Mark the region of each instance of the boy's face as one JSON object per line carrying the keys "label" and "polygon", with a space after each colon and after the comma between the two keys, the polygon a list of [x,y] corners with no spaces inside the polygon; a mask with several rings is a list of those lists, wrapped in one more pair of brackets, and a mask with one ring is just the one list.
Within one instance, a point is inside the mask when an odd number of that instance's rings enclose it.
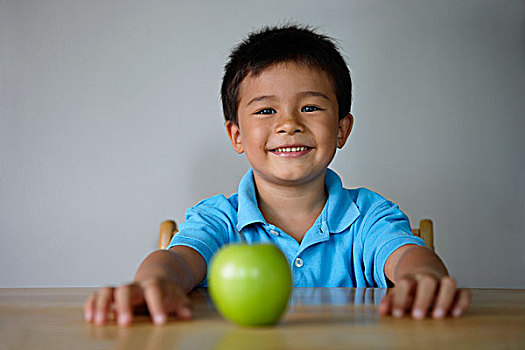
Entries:
{"label": "boy's face", "polygon": [[326,169],[333,158],[337,147],[341,148],[345,143],[352,127],[353,117],[349,114],[339,122],[338,115],[338,104],[332,82],[326,74],[322,71],[293,63],[283,63],[268,67],[258,77],[248,76],[241,82],[238,111],[238,126],[231,122],[226,122],[226,128],[234,149],[238,153],[244,153],[253,169],[256,180],[288,185],[308,183],[325,174]]}

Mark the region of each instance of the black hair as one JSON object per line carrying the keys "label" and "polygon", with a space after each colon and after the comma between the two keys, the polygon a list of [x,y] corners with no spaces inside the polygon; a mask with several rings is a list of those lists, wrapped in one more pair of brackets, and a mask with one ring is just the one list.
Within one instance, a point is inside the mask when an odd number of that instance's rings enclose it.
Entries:
{"label": "black hair", "polygon": [[343,118],[350,112],[352,95],[352,83],[349,70],[333,39],[327,36],[319,34],[307,26],[291,25],[287,25],[279,27],[266,27],[259,31],[251,33],[246,39],[233,49],[225,68],[221,90],[221,96],[225,120],[238,124],[237,115],[240,85],[244,78],[249,75],[256,76],[268,67],[280,63],[290,62],[298,64],[305,64],[310,67],[324,71],[332,81],[337,99],[339,120]]}

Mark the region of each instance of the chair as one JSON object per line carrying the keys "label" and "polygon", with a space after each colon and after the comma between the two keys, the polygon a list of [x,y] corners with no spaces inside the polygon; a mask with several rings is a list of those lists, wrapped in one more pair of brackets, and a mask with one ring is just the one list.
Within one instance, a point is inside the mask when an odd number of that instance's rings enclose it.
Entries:
{"label": "chair", "polygon": [[[426,246],[432,250],[434,250],[433,231],[433,224],[431,220],[427,219],[422,219],[419,224],[419,228],[412,229],[412,233],[416,236],[422,238]],[[174,234],[178,231],[177,224],[172,220],[167,220],[161,223],[160,228],[158,244],[158,249],[165,249],[169,244]]]}
{"label": "chair", "polygon": [[429,219],[422,219],[419,224],[419,228],[415,228],[411,230],[415,237],[416,236],[422,238],[424,242],[426,247],[430,248],[433,252],[434,250],[433,225],[433,222]]}
{"label": "chair", "polygon": [[172,220],[166,220],[161,223],[160,227],[158,245],[158,249],[166,249],[169,244],[174,234],[178,232],[177,224]]}

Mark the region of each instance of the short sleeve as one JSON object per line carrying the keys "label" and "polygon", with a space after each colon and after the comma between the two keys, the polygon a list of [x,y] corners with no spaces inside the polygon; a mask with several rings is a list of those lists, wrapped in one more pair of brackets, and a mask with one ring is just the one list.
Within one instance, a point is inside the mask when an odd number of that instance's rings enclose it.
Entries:
{"label": "short sleeve", "polygon": [[387,288],[387,283],[384,268],[388,258],[395,250],[404,245],[411,244],[425,246],[422,239],[413,235],[411,231],[408,217],[401,211],[397,205],[386,200],[379,203],[368,212],[364,220],[361,232],[362,234],[364,272],[367,284],[374,287]]}
{"label": "short sleeve", "polygon": [[[232,229],[232,218],[233,212],[227,199],[221,196],[225,200],[210,200],[202,202],[186,210],[185,221],[179,225],[179,231],[174,235],[170,243],[166,249],[176,246],[187,246],[193,248],[202,255],[208,268],[214,254],[224,245],[229,242],[229,233]],[[207,279],[206,277],[199,286],[205,286]]]}

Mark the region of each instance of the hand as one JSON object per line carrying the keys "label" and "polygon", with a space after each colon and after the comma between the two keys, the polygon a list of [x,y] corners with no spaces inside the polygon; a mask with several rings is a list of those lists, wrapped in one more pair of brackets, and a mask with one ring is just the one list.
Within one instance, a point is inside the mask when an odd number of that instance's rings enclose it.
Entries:
{"label": "hand", "polygon": [[191,307],[191,303],[188,297],[181,287],[172,280],[153,278],[117,287],[104,287],[87,299],[84,306],[84,315],[86,321],[98,325],[105,325],[113,312],[119,325],[123,326],[127,326],[131,325],[133,316],[133,310],[139,307],[147,307],[154,323],[160,325],[167,323],[167,315],[171,313],[175,314],[181,319],[191,319],[192,315]]}
{"label": "hand", "polygon": [[457,289],[455,281],[450,276],[445,276],[440,279],[431,274],[420,273],[422,274],[408,275],[401,279],[397,286],[390,291],[381,301],[379,307],[379,313],[383,316],[391,314],[397,318],[401,318],[407,313],[411,312],[413,319],[423,319],[428,316],[437,319],[441,319],[449,315],[453,317],[459,317],[465,312],[469,305],[471,297],[469,291]]}

